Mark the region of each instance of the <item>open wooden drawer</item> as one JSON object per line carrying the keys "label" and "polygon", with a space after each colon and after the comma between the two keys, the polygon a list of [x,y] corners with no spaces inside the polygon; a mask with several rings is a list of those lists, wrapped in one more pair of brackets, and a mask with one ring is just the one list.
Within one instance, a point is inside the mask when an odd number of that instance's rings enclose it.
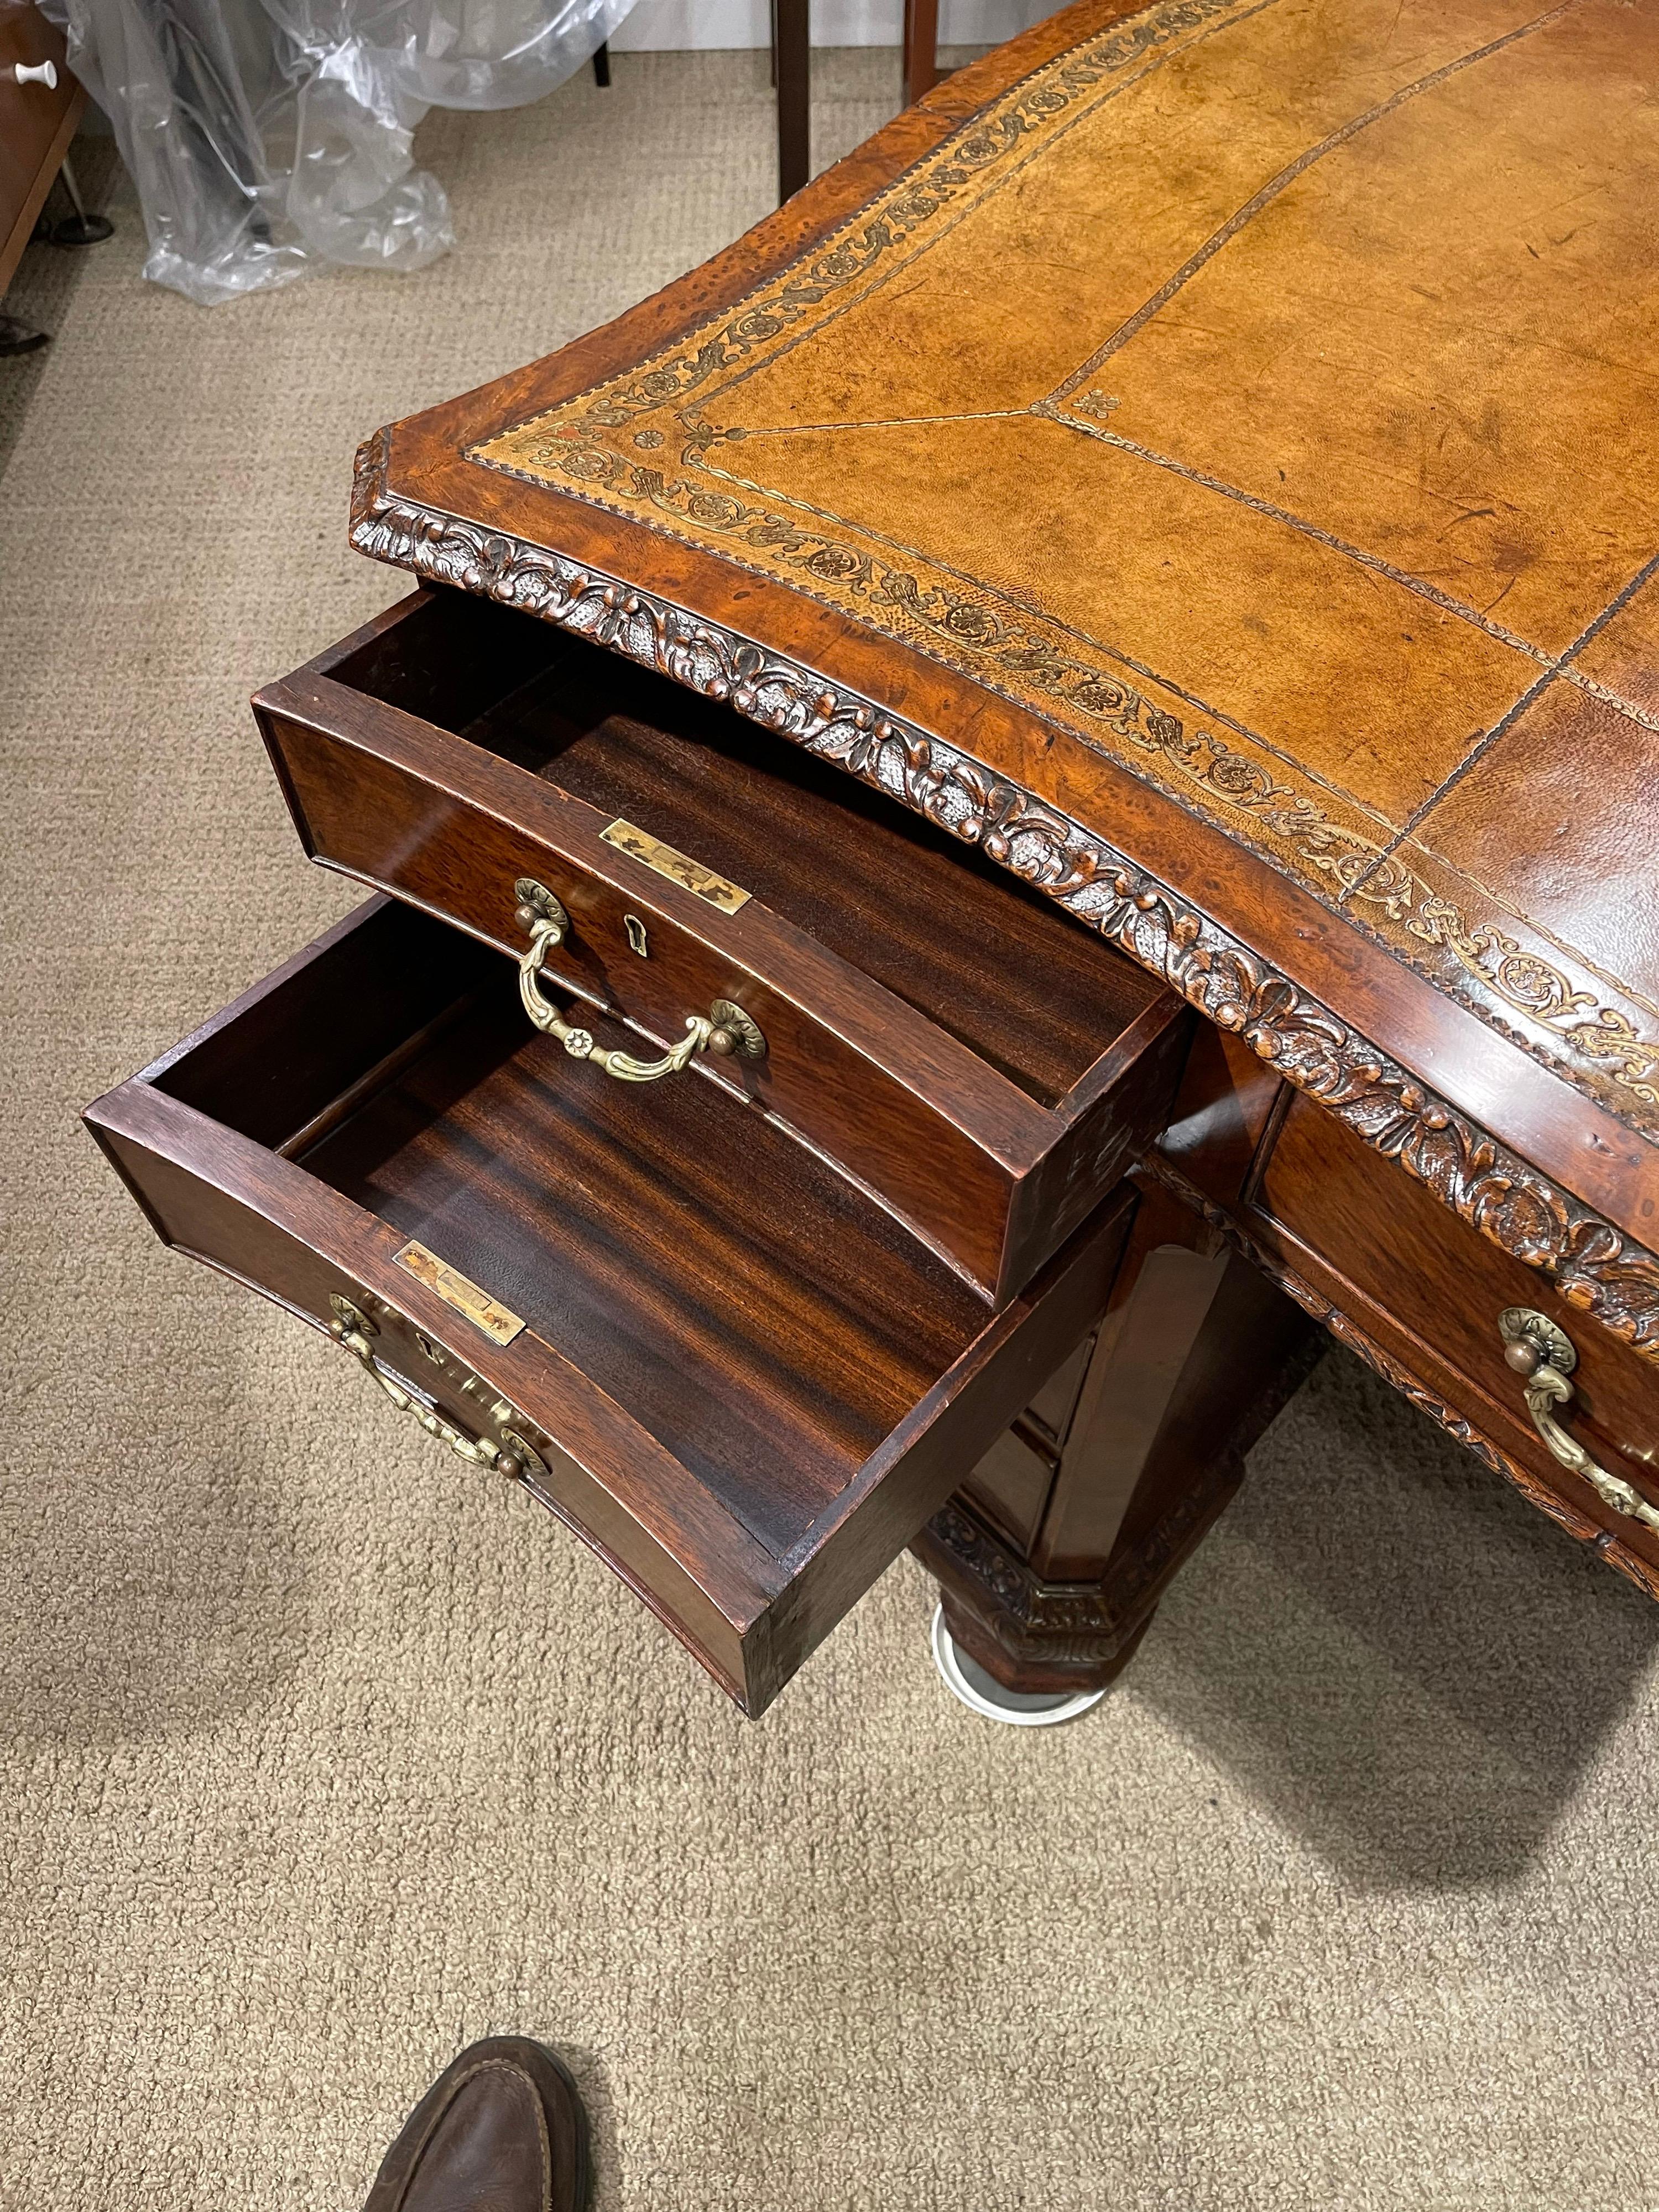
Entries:
{"label": "open wooden drawer", "polygon": [[[420,592],[254,701],[255,708],[307,852],[520,956],[531,952],[537,918],[558,914],[529,963],[532,997],[586,1000],[667,1048],[699,1017],[716,1034],[694,1066],[781,1121],[847,1169],[997,1304],[1011,1298],[1061,1245],[1163,1125],[1191,1021],[1181,1001],[1016,879],[878,793],[713,702],[531,617],[445,590]],[[738,1010],[748,1025],[718,1023],[720,1008]]]}
{"label": "open wooden drawer", "polygon": [[927,1247],[814,1152],[706,1082],[606,1082],[525,1022],[502,956],[412,908],[377,898],[228,1008],[181,1047],[88,1109],[88,1121],[166,1242],[210,1261],[332,1334],[410,1417],[484,1470],[520,1480],[600,1552],[750,1713],[758,1712],[1083,1339],[1103,1305],[1133,1201],[1126,1189],[1100,1206],[1030,1285],[996,1313]]}

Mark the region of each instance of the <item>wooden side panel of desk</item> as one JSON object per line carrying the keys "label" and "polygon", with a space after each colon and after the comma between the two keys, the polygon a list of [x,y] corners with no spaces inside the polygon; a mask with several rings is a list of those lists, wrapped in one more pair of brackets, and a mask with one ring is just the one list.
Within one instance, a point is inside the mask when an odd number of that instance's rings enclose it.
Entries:
{"label": "wooden side panel of desk", "polygon": [[1061,1433],[1045,1437],[1031,1414],[995,1447],[913,1547],[941,1584],[947,1625],[957,1644],[1011,1689],[1032,1692],[1095,1688],[1110,1681],[1133,1656],[1165,1588],[1237,1489],[1248,1450],[1302,1379],[1323,1344],[1305,1315],[1203,1218],[1152,1182],[1144,1186],[1128,1243]]}

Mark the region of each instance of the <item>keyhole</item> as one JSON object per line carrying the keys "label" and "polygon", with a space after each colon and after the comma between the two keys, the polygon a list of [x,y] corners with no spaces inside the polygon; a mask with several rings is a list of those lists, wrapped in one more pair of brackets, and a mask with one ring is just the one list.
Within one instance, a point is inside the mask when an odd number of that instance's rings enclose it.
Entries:
{"label": "keyhole", "polygon": [[636,915],[628,913],[623,915],[624,927],[630,949],[640,957],[647,959],[649,956],[646,927]]}

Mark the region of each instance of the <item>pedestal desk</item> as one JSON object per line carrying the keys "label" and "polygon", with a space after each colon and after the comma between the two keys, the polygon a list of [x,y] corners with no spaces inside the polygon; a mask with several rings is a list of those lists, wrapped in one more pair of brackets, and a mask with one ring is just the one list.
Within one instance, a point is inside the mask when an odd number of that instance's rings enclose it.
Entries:
{"label": "pedestal desk", "polygon": [[1126,1662],[1170,1576],[1228,1498],[1248,1449],[1329,1331],[1608,1564],[1659,1595],[1659,951],[1651,889],[1658,805],[1659,9],[1607,0],[1176,0],[1134,14],[1085,0],[948,81],[720,257],[555,356],[374,435],[359,456],[352,540],[419,580],[414,596],[255,702],[306,850],[388,894],[94,1109],[92,1125],[164,1234],[327,1327],[400,1409],[478,1466],[526,1483],[594,1544],[750,1711],[758,1710],[898,1549],[912,1542],[942,1586],[948,1644],[1014,1694],[1097,1688]]}

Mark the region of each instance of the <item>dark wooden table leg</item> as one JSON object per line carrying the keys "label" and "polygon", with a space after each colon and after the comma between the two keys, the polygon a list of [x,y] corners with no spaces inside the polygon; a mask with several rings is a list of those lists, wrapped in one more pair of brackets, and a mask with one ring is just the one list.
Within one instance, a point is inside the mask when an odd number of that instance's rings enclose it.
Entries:
{"label": "dark wooden table leg", "polygon": [[902,52],[902,100],[905,106],[913,104],[932,88],[937,78],[938,0],[904,0]]}
{"label": "dark wooden table leg", "polygon": [[806,185],[810,173],[810,0],[775,0],[774,65],[776,87],[780,201],[787,200]]}
{"label": "dark wooden table leg", "polygon": [[1304,1314],[1159,1186],[1145,1188],[1107,1313],[1091,1350],[1076,1354],[927,1528],[913,1548],[940,1583],[946,1625],[956,1644],[1008,1690],[1054,1692],[1103,1687],[1128,1661],[1167,1583],[1238,1486],[1245,1453],[1310,1368],[1325,1340]]}

